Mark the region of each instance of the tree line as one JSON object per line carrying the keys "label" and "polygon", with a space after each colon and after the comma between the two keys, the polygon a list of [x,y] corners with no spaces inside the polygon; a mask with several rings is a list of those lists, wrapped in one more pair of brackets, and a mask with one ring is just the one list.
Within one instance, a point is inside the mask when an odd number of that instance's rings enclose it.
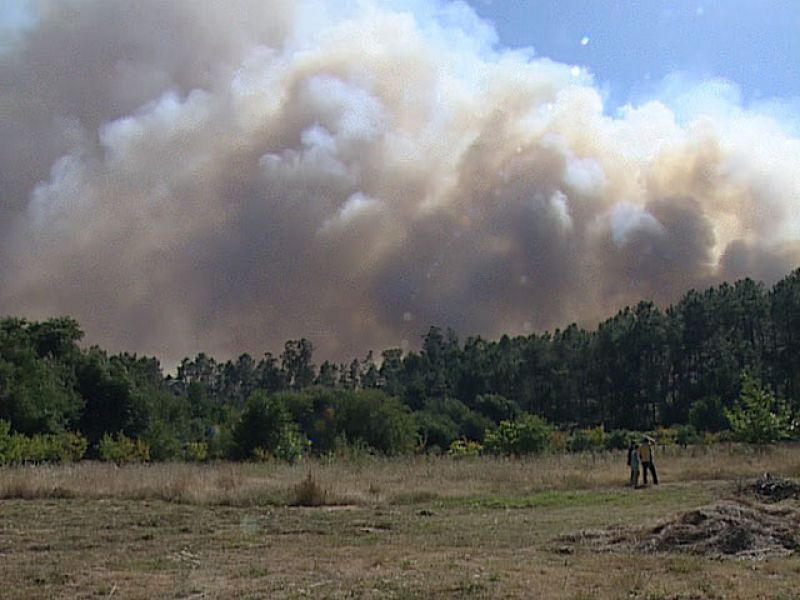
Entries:
{"label": "tree line", "polygon": [[591,330],[572,325],[552,332],[488,340],[476,335],[461,341],[453,330],[430,327],[418,352],[387,348],[377,360],[371,353],[346,363],[314,362],[314,346],[308,339],[288,340],[279,356],[268,353],[257,359],[248,354],[223,362],[203,353],[181,361],[175,374],[165,374],[157,358],[125,353],[111,354],[99,347],[80,348],[83,332],[74,318],[62,317],[36,322],[11,317],[0,320],[0,422],[0,450],[12,440],[38,440],[40,448],[64,448],[93,457],[129,452],[157,460],[188,456],[246,458],[265,452],[290,457],[309,450],[320,454],[356,445],[387,454],[448,447],[456,440],[481,442],[498,439],[500,425],[533,416],[562,430],[654,430],[660,427],[690,425],[699,431],[718,431],[730,427],[729,417],[745,386],[756,381],[787,414],[796,415],[800,410],[800,268],[769,288],[748,278],[689,293],[663,311],[647,300],[626,307]]}

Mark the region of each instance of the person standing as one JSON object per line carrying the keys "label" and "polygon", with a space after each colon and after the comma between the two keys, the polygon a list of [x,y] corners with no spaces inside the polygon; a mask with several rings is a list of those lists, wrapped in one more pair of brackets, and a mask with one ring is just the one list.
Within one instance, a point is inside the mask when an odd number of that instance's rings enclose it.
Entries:
{"label": "person standing", "polygon": [[648,471],[652,474],[653,485],[658,485],[658,478],[653,459],[653,439],[645,436],[642,441],[639,451],[639,455],[643,477],[643,484],[647,486],[648,478]]}
{"label": "person standing", "polygon": [[638,484],[640,462],[639,458],[638,447],[633,440],[629,445],[627,457],[627,463],[630,468],[630,487],[636,488]]}

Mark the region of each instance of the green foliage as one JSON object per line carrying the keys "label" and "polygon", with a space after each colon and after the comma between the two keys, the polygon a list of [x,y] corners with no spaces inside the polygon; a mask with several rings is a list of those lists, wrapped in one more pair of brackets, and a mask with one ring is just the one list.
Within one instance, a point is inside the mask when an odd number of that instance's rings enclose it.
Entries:
{"label": "green foliage", "polygon": [[515,420],[521,413],[519,406],[514,402],[498,394],[486,394],[484,395],[477,395],[475,403],[475,408],[477,411],[493,421],[494,423],[498,423],[503,420]]}
{"label": "green foliage", "polygon": [[0,319],[0,419],[8,420],[13,430],[30,435],[37,433],[57,433],[72,426],[83,405],[81,398],[75,391],[69,365],[64,362],[73,353],[67,349],[74,346],[73,342],[50,340],[47,332],[51,327],[56,328],[59,320],[31,323],[23,319]]}
{"label": "green foliage", "polygon": [[724,408],[719,397],[714,395],[699,399],[693,403],[689,411],[689,423],[693,426],[696,431],[700,431],[717,432],[727,428],[728,422]]}
{"label": "green foliage", "polygon": [[121,464],[137,462],[146,462],[150,460],[150,450],[148,445],[143,440],[130,438],[119,432],[113,436],[107,433],[103,435],[98,445],[98,455],[101,460]]}
{"label": "green foliage", "polygon": [[[562,330],[490,341],[471,336],[462,346],[454,332],[431,326],[419,351],[384,350],[379,368],[371,358],[314,367],[312,342],[302,339],[287,342],[278,358],[266,353],[260,360],[246,354],[222,363],[203,353],[182,361],[175,375],[164,376],[157,359],[127,354],[110,355],[101,348],[80,349],[82,331],[76,321],[66,316],[33,323],[19,318],[0,319],[0,418],[10,424],[3,461],[57,460],[54,439],[75,430],[88,440],[88,453],[97,458],[102,438],[120,433],[146,443],[154,461],[187,456],[187,443],[206,443],[208,458],[251,457],[258,448],[263,457],[293,459],[306,450],[306,437],[317,454],[325,455],[346,448],[364,452],[392,454],[411,451],[420,439],[428,452],[447,450],[456,439],[481,442],[489,431],[488,446],[512,448],[508,424],[493,432],[497,422],[515,423],[527,412],[577,432],[569,439],[560,433],[552,434],[551,447],[578,451],[626,447],[624,429],[650,431],[669,425],[659,439],[693,440],[688,424],[701,431],[763,443],[783,438],[795,432],[785,403],[744,388],[738,375],[742,369],[769,382],[777,396],[795,401],[795,415],[800,409],[800,270],[794,271],[768,291],[750,278],[700,291],[692,290],[663,312],[650,301],[626,307],[591,331],[571,324]],[[289,415],[255,414],[246,404],[256,391],[278,400]],[[611,431],[585,428],[594,423],[605,423]],[[734,434],[725,430],[729,420],[737,425]],[[261,425],[248,428],[247,422],[261,418]]]}
{"label": "green foliage", "polygon": [[274,453],[280,442],[285,428],[289,426],[291,422],[289,414],[280,397],[269,397],[264,391],[257,391],[251,395],[246,404],[244,411],[235,426],[232,433],[232,458],[243,460],[253,458],[258,448],[260,453]]}
{"label": "green foliage", "polygon": [[696,429],[693,425],[682,425],[675,428],[675,443],[685,448],[689,445],[697,444],[702,440]]}
{"label": "green foliage", "polygon": [[121,432],[130,437],[137,437],[143,434],[147,424],[146,406],[143,396],[139,394],[125,366],[121,361],[111,359],[103,352],[94,348],[76,364],[77,389],[86,402],[80,422],[80,429],[92,444],[97,444],[105,434]]}
{"label": "green foliage", "polygon": [[520,455],[541,453],[546,449],[552,428],[546,421],[536,415],[526,414],[514,421],[502,421],[494,431],[487,431],[484,440],[484,447],[487,452],[506,455]]}
{"label": "green foliage", "polygon": [[182,448],[181,440],[177,437],[174,429],[165,421],[153,419],[150,423],[147,429],[143,432],[142,439],[148,446],[150,450],[150,459],[154,461],[164,461],[174,459],[180,457]]}
{"label": "green foliage", "polygon": [[424,447],[429,450],[435,448],[441,449],[446,448],[455,441],[459,439],[459,427],[449,415],[430,411],[420,411],[415,414],[417,428]]}
{"label": "green foliage", "polygon": [[189,442],[184,449],[184,458],[191,462],[204,462],[209,458],[208,444],[205,442]]}
{"label": "green foliage", "polygon": [[623,450],[627,448],[632,436],[630,431],[619,429],[615,429],[608,433],[605,439],[605,448],[608,450]]}
{"label": "green foliage", "polygon": [[277,394],[302,432],[311,442],[311,448],[318,456],[337,451],[337,446],[366,446],[377,452],[389,455],[401,454],[413,450],[416,440],[415,420],[409,409],[397,399],[375,389],[359,390],[314,388],[301,392]]}
{"label": "green foliage", "polygon": [[84,455],[88,445],[86,439],[80,435],[72,432],[65,432],[58,434],[36,434],[30,437],[20,433],[12,432],[10,425],[7,421],[0,420],[0,465],[7,464],[15,464],[53,462],[61,463],[79,461]]}
{"label": "green foliage", "polygon": [[474,441],[463,439],[452,441],[449,447],[447,454],[453,458],[467,458],[479,456],[483,450],[483,446],[479,443]]}
{"label": "green foliage", "polygon": [[339,394],[336,409],[337,429],[345,434],[349,442],[361,441],[377,451],[387,455],[401,454],[412,451],[416,440],[416,433],[414,420],[408,408],[399,401],[376,390],[366,390],[357,392],[343,392]]}
{"label": "green foliage", "polygon": [[732,433],[737,440],[760,445],[773,443],[782,439],[788,438],[794,427],[789,409],[785,402],[776,399],[774,395],[749,374],[745,373],[742,377],[741,392],[732,410],[726,410],[726,415],[730,423]]}
{"label": "green foliage", "polygon": [[574,431],[567,444],[567,448],[572,452],[597,452],[605,450],[608,437],[603,426],[602,425],[592,428],[584,429]]}
{"label": "green foliage", "polygon": [[274,452],[275,458],[291,463],[297,462],[310,450],[310,442],[300,431],[295,423],[288,423],[281,431]]}
{"label": "green foliage", "polygon": [[469,408],[462,402],[454,398],[434,398],[425,402],[424,409],[416,413],[417,427],[420,437],[429,449],[436,447],[443,449],[448,448],[453,441],[462,438],[482,442],[486,430],[494,426],[494,421],[482,414]]}
{"label": "green foliage", "polygon": [[576,430],[572,435],[569,440],[567,447],[570,452],[584,452],[591,451],[596,449],[591,440],[587,434],[586,430]]}

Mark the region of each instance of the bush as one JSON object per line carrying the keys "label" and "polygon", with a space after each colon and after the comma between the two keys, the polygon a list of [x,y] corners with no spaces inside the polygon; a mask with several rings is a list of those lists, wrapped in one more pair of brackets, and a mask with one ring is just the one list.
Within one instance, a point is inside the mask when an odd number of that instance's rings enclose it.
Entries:
{"label": "bush", "polygon": [[150,423],[143,435],[143,441],[148,445],[150,452],[150,459],[157,461],[165,461],[179,457],[181,453],[181,444],[168,424],[160,420],[156,420]]}
{"label": "bush", "polygon": [[[448,448],[453,441],[462,438],[482,442],[486,430],[493,427],[496,422],[479,412],[472,410],[460,401],[454,398],[437,398],[428,400],[425,404],[423,410],[416,413],[417,426],[420,437],[428,448],[435,445],[441,448]],[[489,398],[501,398],[495,396]]]}
{"label": "bush", "polygon": [[632,439],[632,433],[626,430],[613,430],[605,437],[605,448],[608,450],[622,450],[627,449],[631,439]]}
{"label": "bush", "polygon": [[516,455],[534,454],[543,452],[547,447],[552,429],[544,419],[534,415],[527,414],[514,421],[501,421],[496,430],[486,432],[484,446],[487,451],[495,454]]}
{"label": "bush", "polygon": [[475,402],[475,407],[476,411],[490,419],[496,424],[503,420],[513,420],[519,417],[521,411],[517,403],[500,395],[493,394],[477,395]]}
{"label": "bush", "polygon": [[302,434],[296,424],[290,423],[285,426],[281,431],[274,452],[275,458],[291,463],[296,462],[302,458],[310,448],[310,443],[306,437]]}
{"label": "bush", "polygon": [[567,443],[567,449],[571,452],[598,452],[604,450],[606,446],[607,435],[603,425],[592,428],[582,429],[574,431]]}
{"label": "bush", "polygon": [[476,457],[480,455],[483,449],[482,445],[480,443],[470,440],[463,439],[459,440],[456,440],[450,444],[447,455],[454,458],[459,458]]}
{"label": "bush", "polygon": [[102,461],[113,462],[120,464],[135,462],[146,462],[150,460],[149,446],[143,440],[130,438],[119,432],[114,437],[107,433],[103,435],[98,445],[98,453],[99,457]]}
{"label": "bush", "polygon": [[567,449],[569,438],[568,434],[562,431],[556,430],[551,431],[548,443],[550,449],[554,452],[563,452]]}
{"label": "bush", "polygon": [[76,462],[82,459],[85,455],[88,449],[88,440],[79,433],[67,432],[61,436],[63,453],[62,456],[62,462]]}
{"label": "bush", "polygon": [[37,434],[29,437],[20,433],[12,433],[9,422],[0,420],[0,464],[14,464],[52,462],[70,462],[80,460],[85,454],[88,444],[84,437],[76,433],[68,432],[57,434]]}
{"label": "bush", "polygon": [[776,399],[772,392],[762,387],[760,383],[748,374],[743,374],[742,379],[742,389],[733,409],[725,412],[731,426],[731,430],[735,438],[740,441],[756,444],[769,444],[788,437],[793,428],[790,412],[786,403]]}
{"label": "bush", "polygon": [[684,448],[691,444],[696,444],[700,442],[700,437],[697,431],[693,425],[681,425],[674,429],[675,433],[674,439],[676,443]]}
{"label": "bush", "polygon": [[257,448],[262,456],[265,453],[274,453],[278,447],[285,428],[291,424],[289,414],[280,398],[276,397],[268,397],[264,391],[257,391],[251,395],[246,404],[244,412],[232,431],[232,458],[243,460],[255,457]]}
{"label": "bush", "polygon": [[447,448],[452,443],[457,440],[459,436],[458,425],[447,415],[424,410],[419,412],[415,413],[416,422],[420,437],[426,449],[429,449],[434,446],[441,448]]}
{"label": "bush", "polygon": [[567,445],[570,452],[586,452],[592,450],[593,446],[591,441],[587,435],[585,430],[576,430],[570,438]]}
{"label": "bush", "polygon": [[716,396],[709,396],[696,401],[692,405],[689,411],[689,423],[698,431],[717,432],[727,428],[728,422],[720,398]]}
{"label": "bush", "polygon": [[322,506],[328,503],[328,491],[318,483],[310,471],[306,478],[295,486],[292,491],[293,492],[290,504],[294,506]]}
{"label": "bush", "polygon": [[374,451],[389,455],[401,454],[413,450],[417,437],[414,415],[398,400],[378,390],[336,390],[316,388],[303,391],[278,394],[272,397],[284,402],[293,418],[300,428],[299,432],[310,440],[312,449],[316,454],[323,455],[336,451],[336,444],[341,444],[342,438],[346,445],[367,446]]}
{"label": "bush", "polygon": [[342,392],[337,400],[336,423],[338,431],[344,433],[350,443],[360,441],[386,455],[396,455],[413,451],[416,439],[416,431],[414,418],[409,409],[398,400],[388,396],[377,390]]}
{"label": "bush", "polygon": [[204,442],[188,442],[184,450],[184,456],[185,460],[193,462],[203,462],[207,460],[209,455],[208,450],[208,444]]}

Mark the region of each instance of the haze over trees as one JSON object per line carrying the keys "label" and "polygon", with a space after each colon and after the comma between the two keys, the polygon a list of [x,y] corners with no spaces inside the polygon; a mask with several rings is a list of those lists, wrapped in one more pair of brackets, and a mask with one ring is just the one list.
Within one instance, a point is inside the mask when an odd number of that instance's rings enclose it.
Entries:
{"label": "haze over trees", "polygon": [[[124,353],[113,355],[98,347],[81,349],[81,325],[67,316],[36,322],[11,317],[0,320],[0,421],[0,449],[35,439],[39,459],[63,458],[87,452],[89,457],[118,452],[118,444],[130,444],[130,454],[150,459],[226,457],[241,459],[271,455],[290,459],[308,451],[323,454],[354,446],[389,455],[432,448],[447,449],[456,439],[498,445],[498,440],[523,435],[533,450],[543,447],[549,426],[569,432],[601,426],[607,430],[654,430],[661,427],[690,426],[699,432],[727,429],[744,441],[765,443],[790,436],[800,403],[800,276],[798,269],[769,289],[749,278],[689,293],[663,311],[647,300],[624,308],[591,331],[574,325],[551,332],[490,340],[473,336],[461,341],[453,331],[430,327],[419,351],[383,350],[378,360],[370,353],[347,363],[315,362],[311,340],[288,340],[279,356],[268,353],[258,359],[247,354],[222,362],[202,353],[182,361],[173,376],[164,374],[157,358]],[[585,447],[580,435],[568,443],[573,450]]]}

